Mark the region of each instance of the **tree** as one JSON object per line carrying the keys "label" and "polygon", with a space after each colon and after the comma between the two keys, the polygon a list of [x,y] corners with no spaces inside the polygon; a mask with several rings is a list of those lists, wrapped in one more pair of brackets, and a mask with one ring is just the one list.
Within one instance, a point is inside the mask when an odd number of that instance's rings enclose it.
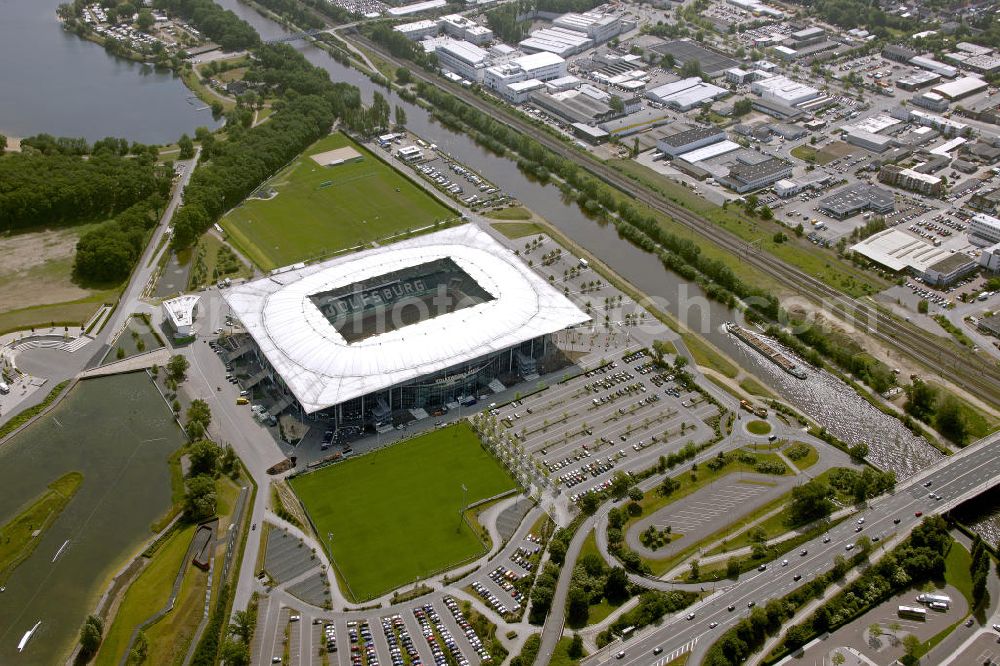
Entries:
{"label": "tree", "polygon": [[185,356],[181,355],[175,355],[170,358],[166,366],[169,377],[175,381],[180,382],[186,378],[186,372],[189,367],[189,362]]}
{"label": "tree", "polygon": [[409,84],[412,80],[412,75],[409,69],[402,67],[398,67],[395,73],[396,79],[399,84],[404,85]]}
{"label": "tree", "polygon": [[154,17],[151,11],[147,9],[143,9],[138,13],[137,20],[137,27],[143,32],[149,32],[155,21]]}
{"label": "tree", "polygon": [[187,479],[184,504],[185,512],[188,519],[193,522],[199,522],[215,515],[217,502],[214,480],[210,477],[203,475]]}
{"label": "tree", "polygon": [[934,411],[935,405],[937,401],[937,392],[934,387],[916,378],[907,389],[907,400],[904,406],[905,411],[915,418],[927,422],[929,421]]}
{"label": "tree", "polygon": [[927,314],[929,309],[929,304],[927,300],[921,299],[918,303],[917,309],[919,314]]}
{"label": "tree", "polygon": [[249,646],[244,643],[230,639],[224,642],[222,648],[220,656],[222,661],[228,666],[249,666],[251,662],[250,655]]}
{"label": "tree", "polygon": [[849,448],[849,453],[853,462],[859,464],[863,463],[869,452],[869,448],[867,444],[863,442],[854,445]]}
{"label": "tree", "polygon": [[0,134],[0,156],[4,153],[7,147],[8,140],[5,135]]}
{"label": "tree", "polygon": [[734,579],[740,575],[740,563],[738,558],[734,557],[731,557],[727,560],[726,577]]}
{"label": "tree", "polygon": [[80,634],[80,639],[81,653],[85,656],[88,661],[97,651],[102,641],[103,625],[103,621],[97,616],[93,615],[89,615],[82,626]]}
{"label": "tree", "polygon": [[583,642],[581,637],[578,633],[574,633],[570,644],[568,648],[568,656],[572,659],[577,660],[581,658],[584,652],[583,647]]}
{"label": "tree", "polygon": [[684,63],[680,70],[681,77],[703,77],[702,67],[700,61],[693,59]]}
{"label": "tree", "polygon": [[178,159],[185,160],[193,158],[195,154],[194,144],[191,138],[185,133],[180,138],[178,141],[178,146],[180,151]]}
{"label": "tree", "polygon": [[627,599],[629,595],[627,575],[623,567],[617,566],[610,570],[606,579],[604,589],[604,595],[610,603],[618,603]]}
{"label": "tree", "polygon": [[580,500],[579,502],[581,510],[587,515],[593,515],[596,511],[599,505],[599,500],[596,493],[586,493]]}
{"label": "tree", "polygon": [[238,638],[242,643],[249,644],[253,637],[256,624],[256,615],[252,612],[248,610],[234,611],[228,631],[232,635]]}
{"label": "tree", "polygon": [[628,491],[628,497],[632,500],[637,502],[643,499],[644,495],[641,489],[633,485]]}
{"label": "tree", "polygon": [[578,585],[571,585],[568,594],[566,614],[567,612],[566,621],[570,626],[579,627],[585,626],[589,617],[589,597],[585,589]]}
{"label": "tree", "polygon": [[792,501],[790,507],[790,519],[793,525],[801,525],[827,516],[833,511],[833,504],[831,500],[833,489],[823,481],[814,479],[792,489]]}
{"label": "tree", "polygon": [[846,661],[846,657],[840,652],[838,651],[833,654],[832,658],[832,662],[834,666],[842,666]]}
{"label": "tree", "polygon": [[748,98],[743,98],[733,104],[733,117],[740,117],[746,115],[752,111],[752,101]]}
{"label": "tree", "polygon": [[902,641],[905,651],[906,656],[916,660],[916,652],[920,649],[921,643],[920,639],[913,634],[908,634],[903,637]]}
{"label": "tree", "polygon": [[189,476],[197,476],[203,474],[214,477],[218,471],[220,455],[220,449],[212,442],[208,440],[202,440],[193,444],[188,453],[190,464]]}
{"label": "tree", "polygon": [[943,435],[954,442],[961,444],[965,442],[968,436],[968,424],[958,400],[950,394],[945,394],[938,403],[935,415],[935,427]]}
{"label": "tree", "polygon": [[395,123],[398,128],[404,128],[407,122],[407,118],[405,110],[401,105],[395,105]]}
{"label": "tree", "polygon": [[698,560],[693,560],[690,565],[689,579],[694,582],[698,580],[700,576],[700,566]]}
{"label": "tree", "polygon": [[144,631],[140,631],[136,637],[136,639],[126,661],[126,666],[140,666],[145,663],[148,657],[148,649],[149,647],[148,640]]}
{"label": "tree", "polygon": [[189,405],[186,415],[187,419],[185,429],[191,439],[196,439],[201,437],[206,431],[211,422],[211,411],[208,403],[200,399],[196,399]]}
{"label": "tree", "polygon": [[617,95],[612,95],[609,100],[608,103],[609,106],[614,112],[619,114],[624,112],[624,103],[621,97]]}

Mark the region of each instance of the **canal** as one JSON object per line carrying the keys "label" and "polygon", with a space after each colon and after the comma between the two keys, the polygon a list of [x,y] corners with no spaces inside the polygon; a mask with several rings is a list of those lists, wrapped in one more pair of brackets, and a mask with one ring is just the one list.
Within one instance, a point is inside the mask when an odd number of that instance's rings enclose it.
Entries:
{"label": "canal", "polygon": [[43,132],[56,136],[83,137],[91,141],[109,136],[122,137],[143,143],[166,144],[177,140],[182,133],[192,134],[197,126],[218,127],[210,112],[172,72],[109,55],[101,46],[64,31],[55,13],[60,0],[1,0],[0,5],[0,95],[0,134],[22,138]]}
{"label": "canal", "polygon": [[[15,569],[0,597],[0,664],[20,664],[46,666],[63,662],[78,639],[81,625],[116,572],[153,535],[149,527],[171,507],[171,489],[167,459],[183,442],[183,435],[162,399],[144,372],[82,381],[53,411],[0,448],[0,523],[10,519],[24,504],[40,494],[47,485],[70,470],[83,473],[82,486],[53,524],[39,536],[41,540],[30,557]],[[41,624],[21,654],[15,649],[23,634],[41,620]]]}

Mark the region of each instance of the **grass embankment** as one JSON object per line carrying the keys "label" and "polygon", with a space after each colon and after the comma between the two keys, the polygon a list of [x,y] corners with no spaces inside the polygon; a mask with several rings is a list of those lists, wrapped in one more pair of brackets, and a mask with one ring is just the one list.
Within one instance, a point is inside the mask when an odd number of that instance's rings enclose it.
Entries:
{"label": "grass embankment", "polygon": [[214,233],[209,232],[202,235],[193,253],[192,259],[194,263],[190,272],[188,290],[195,291],[205,285],[210,285],[227,278],[234,279],[253,277],[253,270],[242,262]]}
{"label": "grass embankment", "polygon": [[0,426],[0,439],[2,439],[26,423],[32,418],[48,407],[70,383],[69,381],[64,381],[54,387],[41,403],[17,413],[6,422]]}
{"label": "grass embankment", "polygon": [[[287,167],[261,186],[262,191],[273,189],[278,193],[271,199],[249,198],[220,221],[230,240],[247,257],[265,271],[301,261],[326,257],[339,251],[457,218],[456,214],[404,175],[343,134],[337,133],[317,141]],[[342,148],[352,148],[360,154],[360,158],[329,166],[322,166],[310,156]]]}
{"label": "grass embankment", "polygon": [[975,345],[971,339],[967,336],[965,332],[958,327],[945,316],[941,314],[933,315],[933,319],[960,344],[972,350]]}
{"label": "grass embankment", "polygon": [[[348,584],[348,593],[359,602],[472,558],[485,550],[482,541],[459,516],[464,506],[515,488],[514,480],[483,447],[468,423],[463,423],[423,434],[403,443],[290,479],[290,485],[299,497],[319,535],[332,535],[332,554],[336,567]],[[331,539],[323,538],[323,546],[331,549]]]}
{"label": "grass embankment", "polygon": [[739,385],[742,390],[751,395],[773,399],[775,397],[772,391],[771,391],[760,383],[754,378],[748,376],[741,380]]}
{"label": "grass embankment", "polygon": [[[834,252],[812,245],[806,238],[796,238],[780,221],[751,218],[736,204],[723,209],[677,183],[632,160],[612,160],[609,164],[629,177],[749,242],[760,242],[761,249],[797,267],[829,285],[855,297],[876,293],[889,286],[884,280],[841,259]],[[702,254],[708,257],[717,258],[728,266],[748,283],[777,294],[784,293],[785,289],[768,276],[752,269],[739,257],[713,244],[701,242]],[[663,215],[658,215],[661,224],[665,229],[683,236],[691,236],[691,230]],[[785,242],[775,242],[774,238],[778,232],[790,236]]]}
{"label": "grass embankment", "polygon": [[196,527],[191,524],[173,532],[157,550],[146,567],[129,587],[110,626],[106,629],[104,638],[95,660],[96,666],[116,666],[124,655],[134,628],[148,619],[165,605],[169,598],[177,573],[182,565]]}
{"label": "grass embankment", "polygon": [[[499,220],[530,220],[533,216],[532,212],[523,206],[514,206],[497,210],[492,210],[485,213],[486,217]],[[518,238],[522,236],[541,232],[540,228],[536,231],[525,230],[524,232],[518,231],[517,235],[512,235],[500,228],[508,225],[498,224],[496,226],[503,233],[510,238]],[[523,225],[527,227],[532,225]],[[514,227],[513,224],[508,226]]]}
{"label": "grass embankment", "polygon": [[83,475],[78,472],[69,472],[51,483],[44,492],[25,506],[0,528],[3,538],[0,542],[0,585],[4,584],[16,568],[29,557],[40,542],[45,532],[55,521],[77,492],[83,480]]}

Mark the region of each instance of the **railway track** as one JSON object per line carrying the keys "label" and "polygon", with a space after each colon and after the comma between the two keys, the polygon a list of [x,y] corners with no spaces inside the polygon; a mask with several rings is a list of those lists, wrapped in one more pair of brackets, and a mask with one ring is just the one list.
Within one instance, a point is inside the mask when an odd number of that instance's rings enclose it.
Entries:
{"label": "railway track", "polygon": [[[995,407],[1000,407],[1000,369],[997,364],[951,348],[950,342],[888,315],[876,308],[844,294],[801,270],[773,256],[747,251],[746,241],[675,203],[648,191],[589,154],[581,153],[509,112],[492,105],[461,87],[419,70],[411,70],[414,77],[430,85],[442,87],[471,106],[519,132],[528,134],[545,147],[565,159],[575,162],[603,181],[653,209],[669,216],[699,236],[726,249],[796,293],[800,293],[817,304],[830,307],[854,326],[932,371],[936,372]],[[413,64],[399,60],[356,32],[349,36],[398,67],[408,67]]]}

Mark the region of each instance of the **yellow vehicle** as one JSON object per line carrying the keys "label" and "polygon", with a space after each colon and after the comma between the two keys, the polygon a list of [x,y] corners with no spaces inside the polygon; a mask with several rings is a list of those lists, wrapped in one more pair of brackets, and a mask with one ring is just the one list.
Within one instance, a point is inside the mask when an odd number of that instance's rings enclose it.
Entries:
{"label": "yellow vehicle", "polygon": [[239,405],[245,405],[249,403],[249,402],[248,398],[244,397],[238,397],[236,400],[236,404]]}

